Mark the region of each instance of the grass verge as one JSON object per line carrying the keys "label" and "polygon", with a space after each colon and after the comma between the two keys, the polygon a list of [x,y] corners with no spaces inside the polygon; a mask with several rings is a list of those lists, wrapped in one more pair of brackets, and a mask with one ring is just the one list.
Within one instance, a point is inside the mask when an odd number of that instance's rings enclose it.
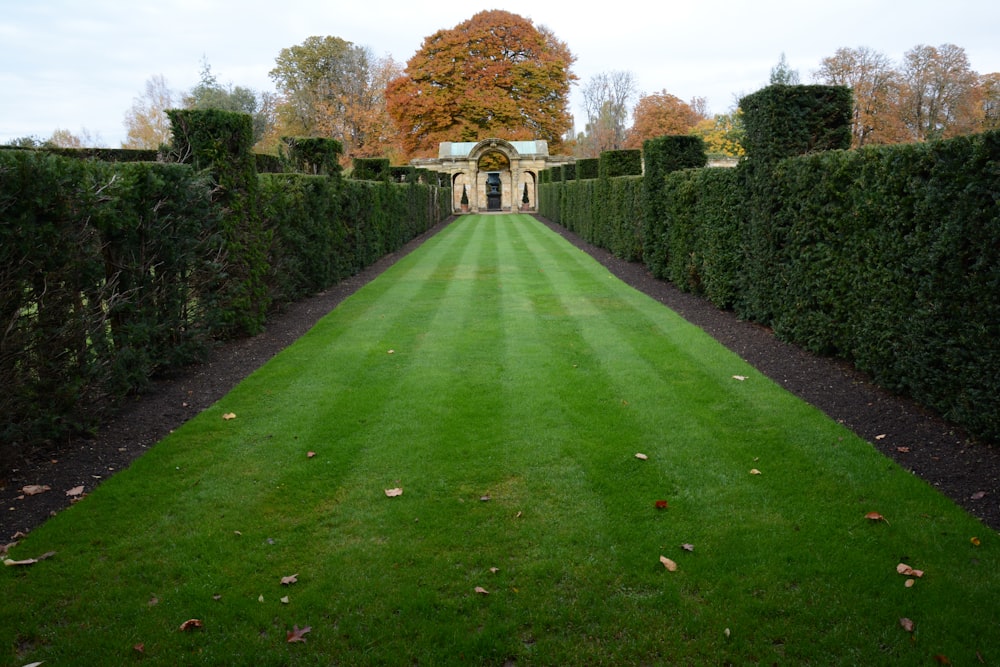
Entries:
{"label": "grass verge", "polygon": [[[0,624],[4,664],[377,664],[927,664],[940,655],[959,665],[1000,660],[1000,537],[815,409],[786,393],[695,327],[609,275],[601,266],[528,216],[464,216],[356,294],[218,403],[9,551],[13,560],[57,552],[44,562],[4,568]],[[901,561],[925,573],[921,578],[897,573]],[[294,628],[310,627],[304,642],[287,642]],[[188,618],[201,621],[199,629],[180,631]],[[663,567],[661,555],[678,564],[675,572]]]}

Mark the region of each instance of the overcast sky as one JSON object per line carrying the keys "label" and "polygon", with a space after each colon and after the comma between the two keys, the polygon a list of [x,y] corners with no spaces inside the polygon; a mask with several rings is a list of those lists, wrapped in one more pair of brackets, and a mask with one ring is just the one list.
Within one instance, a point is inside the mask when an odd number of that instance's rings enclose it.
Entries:
{"label": "overcast sky", "polygon": [[830,3],[799,0],[616,1],[591,4],[577,0],[427,2],[418,0],[278,0],[0,0],[0,144],[24,135],[46,139],[58,128],[80,135],[86,130],[100,145],[118,147],[125,137],[123,118],[152,76],[162,75],[178,94],[195,86],[205,59],[220,82],[273,92],[269,73],[280,50],[301,43],[310,36],[336,36],[406,63],[434,31],[451,28],[482,10],[504,9],[550,28],[578,58],[573,70],[580,79],[571,98],[578,131],[583,127],[580,87],[598,72],[632,71],[642,93],[665,91],[686,100],[704,96],[712,113],[729,111],[739,97],[763,87],[782,54],[807,84],[821,61],[841,47],[869,46],[898,63],[912,46],[952,43],[965,49],[973,69],[981,73],[1000,72],[1000,3],[995,0],[891,0],[839,0]]}

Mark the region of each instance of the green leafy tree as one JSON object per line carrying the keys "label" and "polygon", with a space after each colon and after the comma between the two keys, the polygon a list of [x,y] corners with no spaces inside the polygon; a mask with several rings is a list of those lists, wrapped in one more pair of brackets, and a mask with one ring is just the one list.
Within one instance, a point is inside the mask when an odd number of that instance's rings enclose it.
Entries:
{"label": "green leafy tree", "polygon": [[275,112],[276,100],[273,94],[265,92],[258,92],[247,87],[220,84],[208,63],[204,61],[199,83],[184,97],[184,108],[200,110],[212,109],[249,114],[252,118],[253,140],[257,144],[271,133],[275,125]]}
{"label": "green leafy tree", "polygon": [[451,29],[441,30],[426,38],[421,48],[408,62],[404,74],[391,82],[387,92],[389,112],[401,132],[403,149],[410,155],[434,156],[441,141],[474,141],[493,136],[511,140],[545,139],[554,152],[562,147],[562,136],[573,126],[569,108],[569,88],[576,78],[571,71],[574,58],[567,46],[545,27],[536,28],[530,20],[503,10],[483,11]]}

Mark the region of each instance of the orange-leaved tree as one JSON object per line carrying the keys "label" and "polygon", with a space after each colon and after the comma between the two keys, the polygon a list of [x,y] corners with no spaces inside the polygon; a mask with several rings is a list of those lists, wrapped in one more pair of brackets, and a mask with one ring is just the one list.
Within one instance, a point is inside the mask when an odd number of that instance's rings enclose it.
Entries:
{"label": "orange-leaved tree", "polygon": [[482,11],[450,30],[440,30],[425,39],[421,48],[408,62],[404,74],[391,82],[387,91],[388,109],[401,134],[404,148],[411,156],[434,156],[441,141],[475,141],[493,136],[510,140],[542,139],[548,141],[552,150],[557,151],[564,135],[573,125],[569,109],[569,89],[576,76],[570,72],[574,59],[567,45],[544,26],[536,28],[530,20],[502,10]]}
{"label": "orange-leaved tree", "polygon": [[631,149],[641,148],[646,140],[666,135],[685,135],[690,133],[700,121],[705,120],[706,114],[695,109],[704,107],[704,101],[696,98],[693,105],[686,103],[679,98],[664,91],[641,97],[633,112],[633,125],[627,132],[625,147]]}

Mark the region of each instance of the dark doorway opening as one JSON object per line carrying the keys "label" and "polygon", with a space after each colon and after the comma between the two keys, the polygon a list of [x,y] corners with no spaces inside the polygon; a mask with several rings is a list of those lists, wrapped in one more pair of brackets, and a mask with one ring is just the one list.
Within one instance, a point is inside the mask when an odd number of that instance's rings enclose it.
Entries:
{"label": "dark doorway opening", "polygon": [[497,211],[501,210],[501,181],[499,172],[488,172],[486,182],[487,210],[493,211]]}

